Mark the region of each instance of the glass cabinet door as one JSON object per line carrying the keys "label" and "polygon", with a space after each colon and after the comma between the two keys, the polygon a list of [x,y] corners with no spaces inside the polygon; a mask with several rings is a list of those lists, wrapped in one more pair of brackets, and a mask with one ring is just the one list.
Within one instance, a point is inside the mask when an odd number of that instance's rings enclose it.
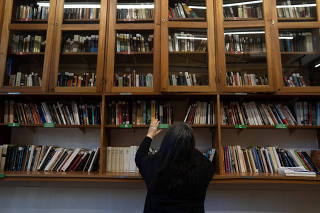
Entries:
{"label": "glass cabinet door", "polygon": [[79,24],[90,23],[94,23],[98,24],[100,22],[101,8],[101,4],[99,0],[64,0],[63,22],[63,24]]}
{"label": "glass cabinet door", "polygon": [[171,21],[206,21],[207,17],[207,9],[206,0],[189,0],[185,1],[177,0],[169,0],[168,3],[168,20]]}
{"label": "glass cabinet door", "polygon": [[313,21],[317,21],[317,11],[316,0],[277,0],[277,6],[276,4],[278,20],[280,22],[290,22]]}
{"label": "glass cabinet door", "polygon": [[320,86],[320,60],[319,37],[319,29],[280,29],[279,32],[279,37],[281,57],[283,84],[286,87],[299,87]]}
{"label": "glass cabinet door", "polygon": [[252,29],[246,28],[241,28],[237,29],[226,29],[224,33],[225,41],[226,74],[225,78],[227,86],[231,87],[248,86],[254,86],[269,85],[268,68],[266,49],[266,45],[265,32],[263,28]]}

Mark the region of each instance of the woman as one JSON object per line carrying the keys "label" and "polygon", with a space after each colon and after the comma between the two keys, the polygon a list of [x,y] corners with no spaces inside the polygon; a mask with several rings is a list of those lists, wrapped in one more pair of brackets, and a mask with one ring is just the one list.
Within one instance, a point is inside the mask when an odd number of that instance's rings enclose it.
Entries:
{"label": "woman", "polygon": [[171,127],[166,134],[159,150],[155,155],[148,155],[148,153],[152,140],[161,130],[158,130],[159,121],[157,120],[150,125],[147,136],[145,137],[138,150],[135,158],[136,164],[147,186],[147,194],[144,209],[144,213],[152,213],[156,212],[163,213],[204,213],[204,202],[208,185],[213,176],[214,170],[213,164],[197,150],[195,148],[195,141],[192,129],[188,124],[181,124]]}

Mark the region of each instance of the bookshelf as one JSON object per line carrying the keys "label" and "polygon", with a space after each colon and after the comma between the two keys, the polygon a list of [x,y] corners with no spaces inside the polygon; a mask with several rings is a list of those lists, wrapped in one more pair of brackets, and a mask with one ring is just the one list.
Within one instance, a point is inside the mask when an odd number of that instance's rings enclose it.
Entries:
{"label": "bookshelf", "polygon": [[[16,131],[30,130],[35,136],[44,130],[63,131],[66,136],[72,131],[80,131],[85,135],[92,131],[100,137],[93,144],[100,148],[99,171],[94,173],[70,172],[5,172],[6,181],[59,181],[112,182],[138,182],[143,181],[138,173],[130,172],[107,172],[108,147],[126,147],[140,144],[137,135],[144,135],[147,130],[149,122],[133,123],[133,111],[128,111],[128,125],[109,122],[113,103],[126,103],[121,107],[132,109],[134,104],[154,101],[160,105],[173,107],[173,120],[171,124],[184,120],[190,105],[199,102],[211,102],[213,109],[215,122],[208,124],[195,123],[191,125],[196,132],[206,137],[206,148],[216,148],[216,172],[212,183],[286,183],[319,184],[319,177],[286,177],[278,174],[256,173],[229,174],[225,172],[223,147],[230,144],[229,136],[256,138],[276,132],[294,140],[298,135],[314,136],[317,144],[308,144],[303,141],[261,145],[285,145],[292,149],[296,146],[319,149],[319,125],[287,125],[280,129],[275,124],[265,123],[257,125],[247,124],[242,128],[220,122],[223,114],[221,106],[230,102],[248,103],[246,102],[289,104],[293,113],[292,107],[295,102],[310,102],[315,103],[319,101],[319,90],[317,70],[309,66],[319,58],[319,0],[310,0],[299,1],[302,4],[313,4],[309,16],[278,16],[278,11],[285,1],[263,1],[250,6],[250,0],[220,0],[215,2],[208,0],[192,0],[185,4],[196,14],[172,14],[174,7],[186,7],[179,1],[141,0],[133,2],[128,0],[59,1],[51,0],[49,18],[26,20],[16,19],[16,1],[6,1],[0,51],[6,60],[0,60],[0,101],[11,100],[18,101],[60,101],[65,102],[76,100],[89,102],[95,100],[101,102],[101,123],[88,125],[76,124],[55,124],[54,128],[48,129],[42,124],[21,123],[18,127],[10,127],[0,119],[0,131],[7,133],[0,136],[0,145],[11,140]],[[27,63],[41,64],[42,86],[6,86],[7,57]],[[26,32],[31,35],[41,35],[47,39],[45,51],[12,53],[8,51],[12,35]],[[296,70],[302,67],[306,86],[287,87],[282,79],[299,71],[286,71],[289,62],[308,57],[308,61],[290,68]],[[298,50],[288,51],[282,41],[292,40],[297,44],[293,34],[311,36],[313,49],[308,43]],[[255,75],[259,85],[245,85],[246,81],[233,85],[230,72],[247,78],[251,82],[255,79],[251,74]],[[76,72],[65,82],[61,84],[61,73]],[[80,44],[73,46],[78,40],[90,45],[89,40],[98,43],[92,47]],[[240,145],[244,148],[258,145],[252,140],[245,144],[231,144]],[[81,16],[73,12],[75,8],[82,9]],[[96,74],[95,83],[91,86],[92,73]],[[126,142],[118,138],[120,134],[126,138]],[[172,81],[172,74],[176,75],[176,82]],[[232,44],[238,40],[238,44],[232,48]],[[227,73],[229,77],[229,86],[226,80]],[[190,82],[185,82],[183,78],[189,78]],[[294,6],[297,1],[291,1]],[[232,17],[230,7],[234,12]],[[175,37],[178,41],[176,48]]]}

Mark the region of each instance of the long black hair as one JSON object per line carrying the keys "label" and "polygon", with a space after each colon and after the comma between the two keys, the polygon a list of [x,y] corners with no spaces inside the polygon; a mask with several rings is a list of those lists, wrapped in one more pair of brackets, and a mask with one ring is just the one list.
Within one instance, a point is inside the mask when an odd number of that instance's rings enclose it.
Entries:
{"label": "long black hair", "polygon": [[194,170],[196,166],[193,156],[195,149],[195,140],[192,128],[188,124],[184,123],[180,123],[170,128],[164,137],[161,145],[159,150],[156,155],[160,162],[160,165],[153,179],[153,184],[157,184],[161,182],[165,181],[170,191],[176,191],[186,183],[191,183],[195,181],[196,176]]}

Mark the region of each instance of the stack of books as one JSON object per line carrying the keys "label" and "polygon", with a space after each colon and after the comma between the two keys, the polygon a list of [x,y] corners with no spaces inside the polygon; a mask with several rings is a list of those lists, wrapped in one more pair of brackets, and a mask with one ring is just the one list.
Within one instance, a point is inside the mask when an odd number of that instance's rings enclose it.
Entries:
{"label": "stack of books", "polygon": [[170,86],[197,86],[201,85],[201,80],[200,82],[198,74],[194,73],[190,74],[192,73],[184,72],[179,72],[179,74],[178,75],[174,74],[170,74],[169,77],[169,82]]}
{"label": "stack of books", "polygon": [[229,35],[230,34],[225,34],[225,51],[229,53],[238,52],[246,52],[251,53],[249,52],[265,53],[266,51],[266,46],[264,34],[259,34],[256,36],[251,36],[239,34]]}
{"label": "stack of books", "polygon": [[142,74],[137,74],[135,70],[134,68],[131,74],[121,74],[115,73],[114,80],[114,86],[117,87],[153,87],[153,75],[152,73]]}
{"label": "stack of books", "polygon": [[11,38],[12,39],[10,43],[9,52],[10,53],[14,54],[25,53],[38,53],[43,52],[45,51],[46,41],[44,36],[38,35],[25,35],[13,34]]}
{"label": "stack of books", "polygon": [[44,20],[42,21],[48,20],[49,7],[44,7],[36,5],[31,3],[32,4],[26,5],[20,5],[16,7],[16,20],[19,21],[27,21],[40,20]]}
{"label": "stack of books", "polygon": [[62,87],[92,87],[96,86],[96,74],[94,73],[86,73],[80,74],[68,72],[60,72],[59,71],[58,76],[57,86]]}
{"label": "stack of books", "polygon": [[107,172],[131,172],[135,173],[136,171],[138,174],[138,168],[136,167],[135,160],[135,156],[138,149],[138,146],[132,146],[128,147],[107,147],[107,159],[106,163],[107,167]]}
{"label": "stack of books", "polygon": [[74,149],[70,148],[64,148],[53,146],[47,146],[29,145],[25,146],[17,145],[0,145],[0,151],[2,158],[0,158],[0,171],[8,171],[31,172],[42,171],[49,172],[74,172],[78,171],[85,172],[94,172],[99,171],[99,156],[100,150],[97,148],[90,150],[79,148]]}
{"label": "stack of books", "polygon": [[314,50],[314,44],[313,46],[314,37],[311,32],[286,32],[280,31],[279,34],[280,47],[280,51],[285,52],[313,52]]}
{"label": "stack of books", "polygon": [[320,125],[320,102],[297,102],[291,105],[283,104],[259,103],[253,102],[245,102],[241,103],[237,102],[221,102],[221,121],[222,125],[237,125],[235,124],[244,125],[275,125],[279,124],[292,125],[313,125],[317,126]]}
{"label": "stack of books", "polygon": [[13,59],[9,58],[7,60],[7,73],[9,81],[8,82],[8,86],[14,87],[27,86],[41,86],[42,84],[42,80],[41,76],[38,75],[38,73],[31,72],[30,74],[26,73],[18,72],[16,74],[12,74],[12,60]]}
{"label": "stack of books", "polygon": [[150,101],[146,101],[142,100],[143,101],[135,101],[131,103],[124,101],[117,101],[119,102],[114,101],[108,104],[107,115],[107,123],[111,125],[131,124],[136,125],[144,125],[151,124],[155,119],[159,120],[161,124],[173,124],[173,110],[172,106],[168,103],[157,102],[154,100]]}
{"label": "stack of books", "polygon": [[117,33],[116,38],[116,52],[119,53],[127,53],[125,54],[139,53],[152,52],[153,50],[153,34],[138,34],[126,33],[128,34],[121,33]]}
{"label": "stack of books", "polygon": [[290,87],[305,87],[307,86],[302,75],[299,74],[301,73],[292,73],[289,77],[285,76],[283,78],[285,86]]}
{"label": "stack of books", "polygon": [[174,8],[169,8],[169,19],[182,18],[198,18],[199,16],[185,3],[176,3],[174,6]]}
{"label": "stack of books", "polygon": [[5,101],[4,104],[0,106],[0,111],[4,112],[3,119],[5,124],[11,123],[30,124],[45,124],[45,123],[65,125],[97,125],[101,123],[101,103],[83,104],[78,103],[74,102],[62,103],[63,102],[52,103],[40,102],[42,103],[30,102],[25,102]]}
{"label": "stack of books", "polygon": [[299,1],[299,6],[295,7],[293,6],[296,4],[292,4],[292,1],[290,0],[285,0],[287,1],[282,0],[280,1],[278,0],[277,3],[277,10],[278,18],[299,18],[316,17],[315,7],[305,6],[306,7],[301,7]]}
{"label": "stack of books", "polygon": [[74,35],[72,39],[72,37],[64,37],[63,46],[63,52],[98,52],[98,45],[99,37],[98,35],[84,36],[78,35]]}
{"label": "stack of books", "polygon": [[237,73],[229,72],[227,73],[226,74],[227,82],[227,86],[252,86],[263,85],[267,85],[269,84],[268,77],[267,75],[262,75],[242,73],[236,72]]}
{"label": "stack of books", "polygon": [[211,124],[215,124],[214,104],[213,102],[202,102],[198,101],[190,105],[188,109],[187,113],[184,119],[184,122],[191,124],[206,124],[210,125]]}
{"label": "stack of books", "polygon": [[260,2],[256,4],[250,4],[233,6],[233,4],[224,4],[223,7],[223,11],[225,19],[237,20],[238,19],[256,18],[261,19],[263,18],[263,9],[262,2]]}
{"label": "stack of books", "polygon": [[86,20],[99,19],[100,17],[100,8],[65,8],[64,11],[64,19],[75,20]]}
{"label": "stack of books", "polygon": [[192,34],[190,33],[181,32],[177,33],[173,33],[167,38],[169,39],[168,44],[169,52],[206,52],[207,50],[207,39],[206,35]]}
{"label": "stack of books", "polygon": [[299,151],[292,149],[284,149],[273,147],[260,147],[242,148],[238,145],[236,146],[224,146],[224,155],[225,171],[226,173],[243,174],[249,173],[256,174],[260,173],[269,174],[282,174],[288,176],[308,176],[315,177],[319,170],[313,163],[311,159],[307,153],[303,151]]}
{"label": "stack of books", "polygon": [[[150,5],[150,8],[139,8],[138,7],[141,6],[142,4],[140,3],[134,4],[136,3],[130,3],[130,4],[133,8],[123,8],[117,9],[117,20],[127,22],[134,21],[153,20],[154,18],[154,8],[151,8],[154,4],[143,3],[144,6],[146,7],[146,6]],[[118,6],[124,5],[118,3]],[[134,6],[138,6],[135,9]]]}

